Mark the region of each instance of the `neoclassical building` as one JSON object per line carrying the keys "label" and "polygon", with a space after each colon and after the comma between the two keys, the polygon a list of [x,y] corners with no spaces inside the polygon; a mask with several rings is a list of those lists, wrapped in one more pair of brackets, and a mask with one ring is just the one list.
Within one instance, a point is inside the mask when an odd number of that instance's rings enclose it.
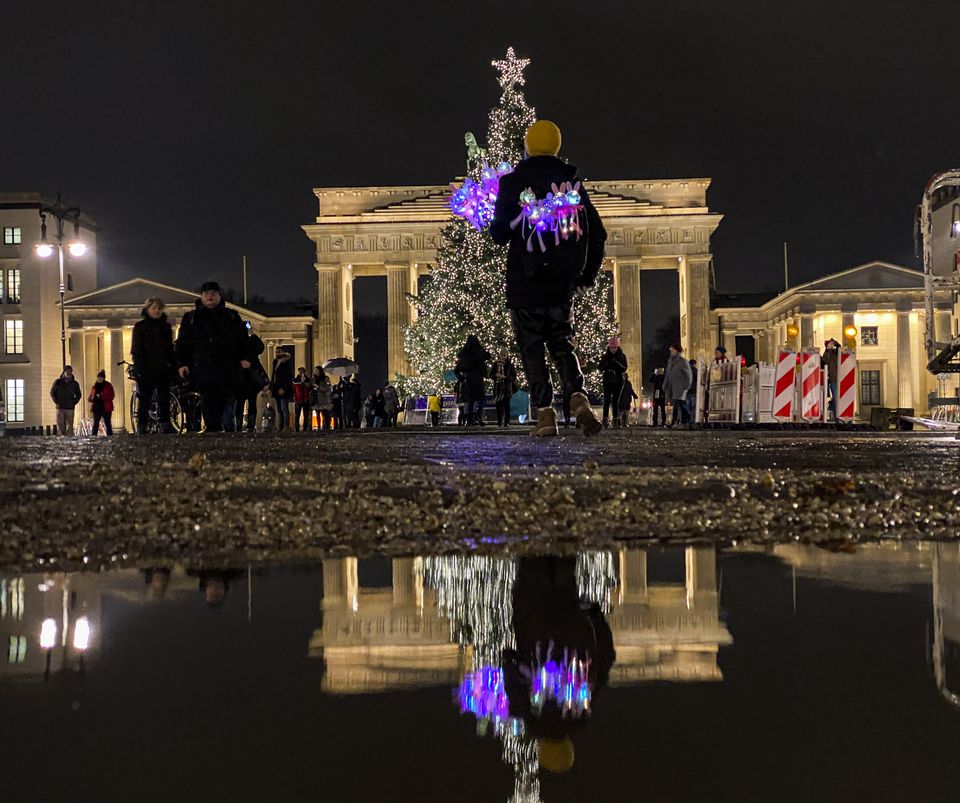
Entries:
{"label": "neoclassical building", "polygon": [[[417,293],[419,276],[429,273],[439,242],[441,228],[450,221],[449,188],[441,185],[426,186],[317,188],[313,191],[318,201],[318,217],[302,229],[315,245],[319,312],[317,352],[321,361],[336,356],[354,357],[352,279],[361,276],[385,276],[387,281],[388,335],[388,374],[409,373],[403,346],[403,329],[411,323],[416,312],[406,296]],[[691,179],[590,181],[588,187],[608,232],[605,267],[613,276],[615,313],[623,334],[623,346],[631,365],[642,373],[640,277],[643,270],[678,271],[682,343],[689,354],[708,353],[713,346],[709,318],[711,236],[723,218],[710,210],[707,203],[708,177]]]}
{"label": "neoclassical building", "polygon": [[[869,418],[871,407],[927,409],[929,392],[944,396],[956,393],[956,377],[942,379],[942,386],[926,369],[923,273],[877,260],[797,286],[766,300],[750,295],[720,295],[709,317],[718,342],[723,343],[730,354],[743,353],[757,362],[774,363],[777,350],[784,344],[796,349],[821,346],[828,337],[844,343],[843,330],[851,324],[857,329],[856,346],[859,375],[858,388],[858,407],[861,418]],[[935,303],[937,340],[948,340],[957,327],[951,300],[947,295]],[[788,331],[794,326],[799,334],[791,337]]]}

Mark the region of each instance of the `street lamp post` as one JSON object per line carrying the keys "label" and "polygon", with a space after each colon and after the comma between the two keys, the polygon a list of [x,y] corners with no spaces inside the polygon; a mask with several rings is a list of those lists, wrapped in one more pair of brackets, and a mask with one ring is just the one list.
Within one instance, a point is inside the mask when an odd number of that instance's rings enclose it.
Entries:
{"label": "street lamp post", "polygon": [[57,224],[55,236],[59,262],[59,299],[61,323],[61,346],[62,370],[66,365],[65,307],[64,236],[64,222],[72,220],[74,228],[74,238],[66,245],[72,257],[81,257],[86,254],[87,246],[79,239],[80,225],[80,207],[67,207],[63,205],[59,192],[54,206],[41,206],[39,211],[41,220],[41,237],[35,248],[37,255],[44,259],[51,257],[55,248],[47,240],[47,231],[46,216],[49,215],[55,219]]}

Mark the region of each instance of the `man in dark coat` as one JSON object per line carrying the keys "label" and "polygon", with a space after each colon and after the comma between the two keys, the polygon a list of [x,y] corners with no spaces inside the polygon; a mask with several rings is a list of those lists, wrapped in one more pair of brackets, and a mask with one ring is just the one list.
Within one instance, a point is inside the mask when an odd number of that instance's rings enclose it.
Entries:
{"label": "man in dark coat", "polygon": [[628,368],[626,355],[620,347],[619,339],[615,336],[609,339],[608,348],[601,358],[599,366],[602,374],[604,400],[603,407],[603,425],[605,429],[609,424],[608,414],[612,410],[615,427],[619,427],[620,417],[619,405],[624,386],[624,379]]}
{"label": "man in dark coat", "polygon": [[466,391],[466,425],[483,425],[483,410],[485,398],[485,379],[487,375],[487,365],[491,358],[490,354],[482,345],[476,335],[472,334],[466,338],[465,344],[458,354],[454,372],[461,381]]}
{"label": "man in dark coat", "polygon": [[151,402],[155,393],[157,399],[158,421],[161,432],[167,433],[172,431],[170,423],[170,384],[175,374],[175,354],[172,329],[165,313],[163,299],[152,297],[145,300],[141,313],[141,320],[133,327],[131,351],[139,399],[136,427],[139,434],[148,432]]}
{"label": "man in dark coat", "polygon": [[830,396],[829,409],[832,419],[837,422],[838,369],[839,365],[839,342],[833,339],[827,339],[824,344],[824,351],[822,357],[822,364],[827,370],[827,379]]}
{"label": "man in dark coat", "polygon": [[232,411],[241,370],[250,368],[253,359],[246,327],[237,312],[226,307],[217,282],[209,281],[202,285],[200,299],[196,302],[195,309],[185,314],[181,322],[176,347],[179,376],[184,379],[190,377],[202,396],[203,418],[208,432],[223,431],[224,412],[229,406]]}
{"label": "man in dark coat", "polygon": [[535,236],[531,241],[533,251],[528,250],[528,238],[523,221],[520,194],[530,188],[541,201],[560,184],[577,182],[576,168],[557,158],[561,142],[560,130],[551,121],[541,120],[529,127],[525,137],[527,157],[510,173],[501,177],[494,217],[490,229],[493,240],[500,245],[509,244],[506,273],[506,294],[517,342],[530,390],[531,402],[538,408],[537,425],[532,434],[542,436],[557,435],[556,416],[552,407],[553,389],[546,363],[544,349],[549,351],[563,384],[564,394],[570,397],[571,410],[586,435],[595,435],[602,429],[583,391],[584,379],[573,345],[572,301],[576,293],[593,285],[603,260],[606,235],[603,225],[583,186],[578,187],[583,233],[578,237],[572,235],[555,243],[552,234],[545,241],[545,249],[541,251]]}
{"label": "man in dark coat", "polygon": [[652,389],[653,396],[652,421],[652,426],[658,426],[658,411],[659,411],[660,425],[666,426],[666,401],[664,393],[664,389],[665,371],[663,367],[655,368],[649,379]]}
{"label": "man in dark coat", "polygon": [[80,386],[73,374],[72,366],[66,364],[61,375],[54,382],[50,390],[50,396],[56,407],[57,432],[61,435],[74,435],[74,424],[75,408],[83,396]]}
{"label": "man in dark coat", "polygon": [[276,402],[278,422],[278,430],[282,431],[289,427],[289,419],[290,405],[293,400],[293,383],[294,379],[293,362],[288,351],[279,350],[273,362],[271,386],[272,394]]}

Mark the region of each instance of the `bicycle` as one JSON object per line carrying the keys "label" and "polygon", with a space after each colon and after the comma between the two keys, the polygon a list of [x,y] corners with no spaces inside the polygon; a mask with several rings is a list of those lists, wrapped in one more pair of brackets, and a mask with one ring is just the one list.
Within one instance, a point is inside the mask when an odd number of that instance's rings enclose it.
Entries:
{"label": "bicycle", "polygon": [[[205,428],[202,413],[202,395],[181,382],[173,382],[170,386],[170,423],[174,431],[180,434],[186,432],[202,432]],[[134,367],[130,362],[124,360],[117,363],[118,366],[126,366],[126,375],[136,384],[130,400],[130,415],[131,425],[135,430],[138,425],[140,406],[142,399]],[[147,432],[161,432],[157,399],[155,391],[151,398],[148,419]]]}

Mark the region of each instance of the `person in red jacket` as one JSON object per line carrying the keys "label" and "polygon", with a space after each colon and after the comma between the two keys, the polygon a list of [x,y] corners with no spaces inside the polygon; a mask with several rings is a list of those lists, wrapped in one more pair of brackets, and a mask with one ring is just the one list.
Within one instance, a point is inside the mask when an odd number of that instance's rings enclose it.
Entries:
{"label": "person in red jacket", "polygon": [[113,435],[111,419],[114,406],[115,391],[111,383],[106,380],[105,370],[100,370],[97,376],[97,380],[91,390],[88,400],[92,405],[93,423],[91,434],[96,437],[99,433],[101,419],[103,421],[105,432],[108,437]]}
{"label": "person in red jacket", "polygon": [[313,383],[311,378],[307,373],[305,367],[299,367],[297,376],[293,379],[293,398],[295,405],[295,431],[300,431],[301,425],[301,416],[303,421],[303,432],[312,431],[312,413],[310,400]]}

